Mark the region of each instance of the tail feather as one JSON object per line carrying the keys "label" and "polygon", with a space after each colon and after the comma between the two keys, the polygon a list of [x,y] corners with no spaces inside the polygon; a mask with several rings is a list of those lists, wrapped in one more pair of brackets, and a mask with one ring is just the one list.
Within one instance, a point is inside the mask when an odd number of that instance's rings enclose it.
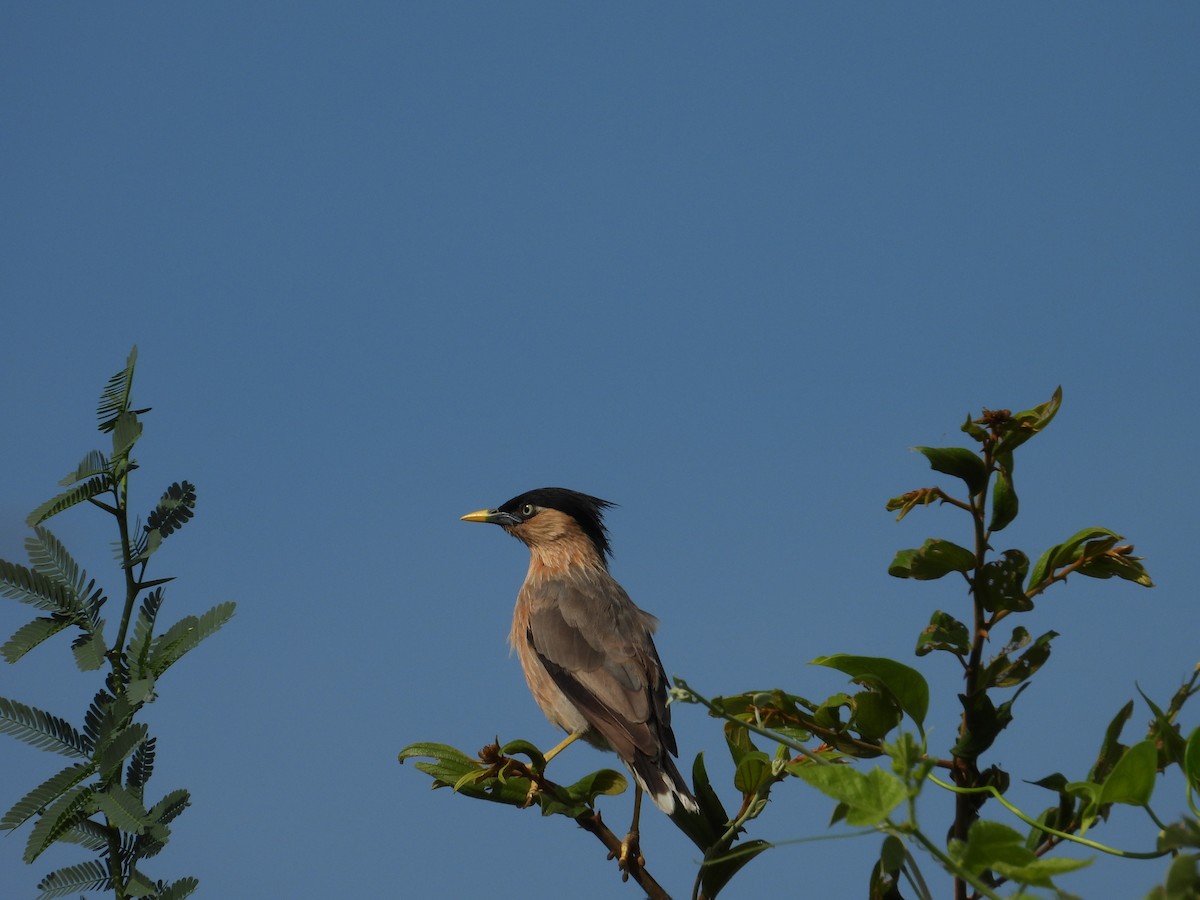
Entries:
{"label": "tail feather", "polygon": [[723,829],[710,821],[701,811],[699,803],[669,755],[665,753],[656,759],[638,753],[629,765],[634,778],[642,789],[667,816],[703,851],[707,851],[720,837]]}

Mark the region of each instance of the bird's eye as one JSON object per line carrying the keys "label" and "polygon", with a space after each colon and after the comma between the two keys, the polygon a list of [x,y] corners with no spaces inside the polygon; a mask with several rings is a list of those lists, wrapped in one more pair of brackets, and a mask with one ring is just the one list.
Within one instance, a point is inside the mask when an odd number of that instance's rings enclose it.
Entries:
{"label": "bird's eye", "polygon": [[519,511],[521,517],[527,519],[531,517],[536,513],[537,509],[533,504],[525,503],[527,504],[522,505]]}

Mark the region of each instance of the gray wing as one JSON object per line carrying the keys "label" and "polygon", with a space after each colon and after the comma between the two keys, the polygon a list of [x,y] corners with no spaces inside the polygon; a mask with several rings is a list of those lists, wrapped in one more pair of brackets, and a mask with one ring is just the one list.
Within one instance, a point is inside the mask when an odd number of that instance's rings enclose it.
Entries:
{"label": "gray wing", "polygon": [[664,749],[675,755],[677,751],[666,701],[666,677],[651,636],[657,620],[637,607],[608,572],[594,571],[558,576],[541,583],[531,604],[527,640],[556,685],[578,709],[584,717],[626,762],[634,759],[635,750],[652,759],[662,757]]}

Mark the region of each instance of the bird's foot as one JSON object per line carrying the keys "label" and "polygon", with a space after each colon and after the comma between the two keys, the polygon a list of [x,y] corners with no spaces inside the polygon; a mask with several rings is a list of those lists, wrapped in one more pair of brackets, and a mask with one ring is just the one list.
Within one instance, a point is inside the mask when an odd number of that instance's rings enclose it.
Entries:
{"label": "bird's foot", "polygon": [[522,808],[530,808],[536,801],[537,796],[541,793],[541,789],[536,781],[531,780],[529,789]]}
{"label": "bird's foot", "polygon": [[640,849],[640,835],[638,830],[631,830],[622,841],[619,853],[617,857],[618,865],[622,872],[622,881],[628,880],[630,870],[632,866],[644,869],[645,861]]}

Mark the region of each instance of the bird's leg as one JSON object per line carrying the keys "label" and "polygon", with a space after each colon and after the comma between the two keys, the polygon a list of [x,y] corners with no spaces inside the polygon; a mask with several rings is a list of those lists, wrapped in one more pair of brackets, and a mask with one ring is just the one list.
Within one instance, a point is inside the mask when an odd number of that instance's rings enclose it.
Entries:
{"label": "bird's leg", "polygon": [[640,785],[635,784],[635,793],[634,812],[629,831],[622,843],[618,860],[619,866],[627,879],[631,860],[635,860],[638,867],[644,867],[645,861],[640,849],[640,834],[639,830],[640,808],[643,792]]}
{"label": "bird's leg", "polygon": [[551,760],[567,747],[586,733],[588,729],[584,727],[573,732],[557,745],[544,755],[544,762],[548,764]]}
{"label": "bird's leg", "polygon": [[[545,754],[543,758],[543,768],[553,758],[575,741],[581,737],[588,731],[586,727],[577,730],[568,735],[565,739]],[[529,791],[526,798],[525,805],[527,807],[533,804],[535,798],[540,789],[534,780],[530,785]]]}

